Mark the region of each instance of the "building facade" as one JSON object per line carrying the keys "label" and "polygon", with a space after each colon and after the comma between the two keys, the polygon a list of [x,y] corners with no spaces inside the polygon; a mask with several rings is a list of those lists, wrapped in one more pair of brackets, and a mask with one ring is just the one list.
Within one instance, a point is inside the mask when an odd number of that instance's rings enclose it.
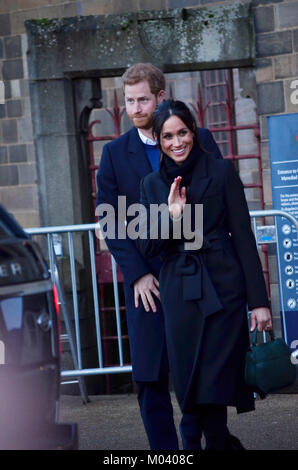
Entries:
{"label": "building facade", "polygon": [[[260,148],[263,207],[270,209],[272,204],[267,116],[298,113],[298,0],[211,1],[199,0],[0,0],[0,201],[24,227],[35,227],[41,225],[60,225],[93,222],[92,189],[87,158],[89,148],[86,140],[88,123],[92,120],[102,120],[96,131],[99,135],[115,134],[114,120],[103,108],[114,109],[116,93],[120,110],[124,105],[120,77],[127,66],[139,61],[152,62],[163,69],[167,78],[167,95],[194,105],[198,111],[198,84],[203,92],[202,106],[206,106],[215,88],[218,94],[215,98],[215,114],[206,112],[204,125],[212,128],[228,124],[221,112],[226,99],[225,84],[228,77],[230,97],[234,104],[233,113],[234,125],[239,126],[253,123],[260,127],[259,137],[253,128],[235,132],[234,138],[235,154],[255,154]],[[258,184],[260,173],[257,161],[239,159],[238,166],[241,178],[248,187],[246,193],[251,210],[261,208]],[[271,296],[276,309],[273,316],[279,316],[277,279],[274,256],[269,254]],[[99,163],[103,141],[94,145],[95,163]],[[125,131],[130,125],[124,113],[120,123],[120,132]],[[227,139],[225,134],[218,134],[218,141],[224,150]],[[77,260],[79,265],[84,265],[83,253]]]}

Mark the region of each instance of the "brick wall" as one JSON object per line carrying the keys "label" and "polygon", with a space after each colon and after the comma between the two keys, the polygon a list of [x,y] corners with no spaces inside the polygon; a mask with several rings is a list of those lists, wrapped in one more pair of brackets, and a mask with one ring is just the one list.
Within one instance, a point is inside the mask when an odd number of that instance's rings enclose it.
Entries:
{"label": "brick wall", "polygon": [[0,5],[0,203],[13,213],[17,220],[25,227],[39,226],[40,218],[38,202],[38,186],[36,162],[32,126],[27,64],[26,58],[27,46],[24,21],[31,18],[51,18],[73,16],[80,14],[87,14],[82,9],[82,4],[87,2],[80,2],[57,0],[1,0]]}
{"label": "brick wall", "polygon": [[293,90],[291,86],[295,78],[298,78],[298,1],[263,1],[254,1],[254,10],[256,37],[256,72],[258,103],[258,112],[260,116],[262,145],[262,155],[264,172],[266,196],[266,202],[270,207],[271,197],[270,167],[266,116],[275,114],[292,113],[298,113],[298,104],[293,98]]}

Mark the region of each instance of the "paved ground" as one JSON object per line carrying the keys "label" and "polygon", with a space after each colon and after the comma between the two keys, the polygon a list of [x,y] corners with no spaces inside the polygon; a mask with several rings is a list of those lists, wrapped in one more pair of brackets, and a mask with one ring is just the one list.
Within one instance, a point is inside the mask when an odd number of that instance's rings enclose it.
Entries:
{"label": "paved ground", "polygon": [[[84,406],[80,396],[62,395],[60,406],[60,422],[77,422],[79,429],[79,450],[149,450],[148,444],[139,413],[136,394],[125,395],[92,396],[89,403]],[[256,411],[238,415],[233,407],[228,409],[230,431],[239,437],[247,450],[298,450],[298,393],[293,394],[278,394],[269,396],[264,400],[256,400]],[[176,401],[173,395],[173,401],[175,413],[175,418],[178,425],[181,415]]]}

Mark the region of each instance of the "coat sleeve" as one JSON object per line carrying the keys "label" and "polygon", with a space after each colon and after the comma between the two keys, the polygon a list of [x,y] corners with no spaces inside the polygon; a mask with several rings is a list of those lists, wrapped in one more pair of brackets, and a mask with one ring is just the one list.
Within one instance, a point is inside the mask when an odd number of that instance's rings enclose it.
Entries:
{"label": "coat sleeve", "polygon": [[[100,204],[110,204],[114,210],[115,218],[114,222],[115,226],[115,237],[111,236],[105,236],[105,240],[110,251],[119,265],[125,279],[132,288],[135,281],[144,275],[150,272],[151,270],[148,264],[137,248],[135,242],[126,236],[124,239],[118,237],[118,200],[119,192],[114,168],[109,147],[105,144],[103,151],[97,178],[98,193],[97,194],[97,214],[102,211],[98,211]],[[99,217],[99,222],[104,219],[102,213]]]}
{"label": "coat sleeve", "polygon": [[227,167],[225,182],[225,194],[228,217],[228,226],[232,238],[232,242],[242,266],[245,278],[248,306],[250,310],[257,307],[269,307],[269,303],[267,293],[262,267],[257,248],[254,234],[251,228],[251,221],[244,191],[243,185],[231,161],[225,160]]}

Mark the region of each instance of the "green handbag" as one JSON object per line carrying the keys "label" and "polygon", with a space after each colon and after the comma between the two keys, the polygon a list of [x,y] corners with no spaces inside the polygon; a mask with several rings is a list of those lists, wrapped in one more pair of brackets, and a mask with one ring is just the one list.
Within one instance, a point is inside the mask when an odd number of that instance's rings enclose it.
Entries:
{"label": "green handbag", "polygon": [[296,367],[291,361],[291,350],[282,338],[275,338],[272,331],[269,332],[271,340],[264,343],[257,344],[257,336],[258,332],[256,327],[253,333],[252,338],[252,345],[246,354],[245,375],[245,381],[251,388],[263,398],[269,393],[290,385],[296,380]]}

